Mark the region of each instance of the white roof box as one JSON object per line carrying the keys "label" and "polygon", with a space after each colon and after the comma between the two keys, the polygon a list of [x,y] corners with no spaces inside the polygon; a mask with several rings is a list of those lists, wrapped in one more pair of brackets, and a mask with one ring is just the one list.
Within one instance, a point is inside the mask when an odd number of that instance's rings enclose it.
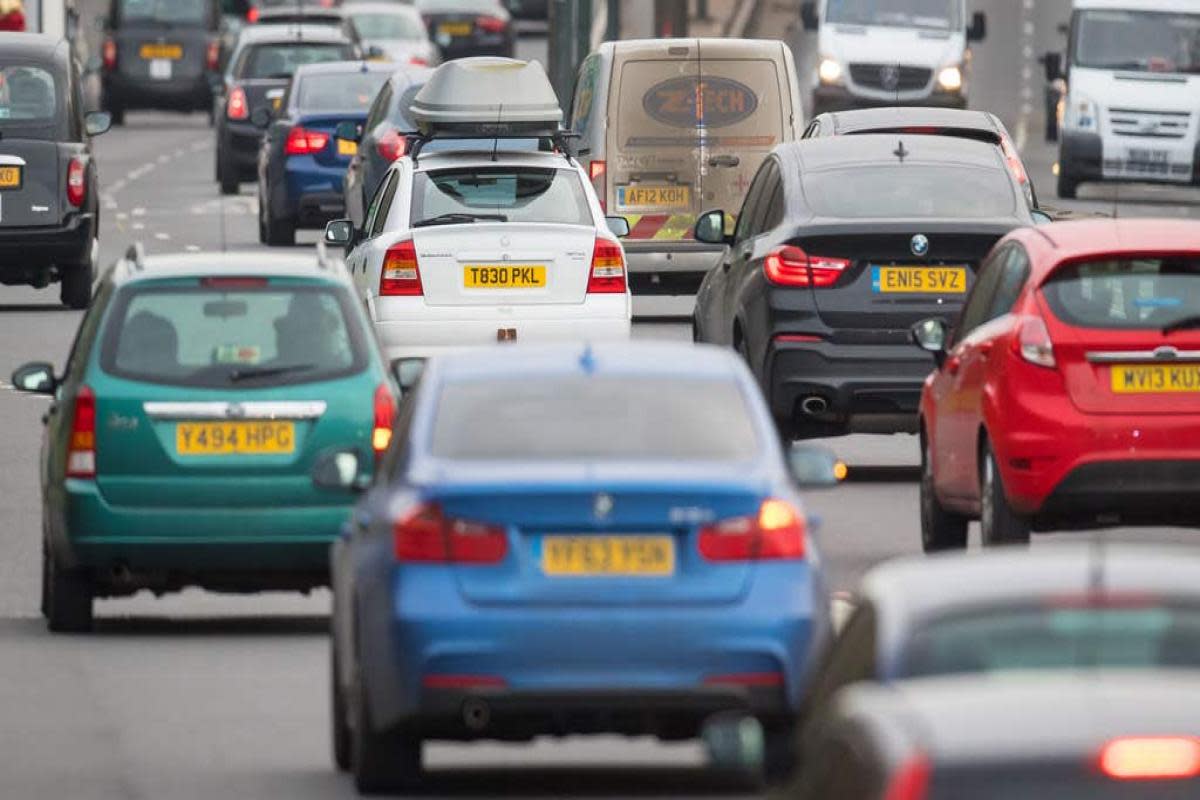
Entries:
{"label": "white roof box", "polygon": [[541,134],[548,136],[558,132],[563,115],[555,93],[540,63],[497,57],[470,57],[450,61],[438,67],[418,93],[411,106],[412,115],[421,133],[431,137],[439,135],[492,136]]}

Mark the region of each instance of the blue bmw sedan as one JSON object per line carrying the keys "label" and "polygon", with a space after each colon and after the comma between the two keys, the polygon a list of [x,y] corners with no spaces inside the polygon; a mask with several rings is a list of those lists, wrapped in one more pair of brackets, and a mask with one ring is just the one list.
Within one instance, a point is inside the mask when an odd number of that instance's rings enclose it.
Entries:
{"label": "blue bmw sedan", "polygon": [[834,481],[832,456],[806,449],[785,454],[753,377],[734,353],[706,346],[638,343],[600,346],[502,347],[446,356],[432,361],[400,410],[393,441],[332,555],[334,595],[332,693],[334,758],[340,768],[353,770],[360,792],[392,790],[419,780],[423,740],[525,740],[535,736],[610,732],[684,740],[698,736],[707,718],[726,711],[760,719],[769,752],[785,759],[811,658],[829,628],[827,594],[798,490],[804,473],[812,483]]}

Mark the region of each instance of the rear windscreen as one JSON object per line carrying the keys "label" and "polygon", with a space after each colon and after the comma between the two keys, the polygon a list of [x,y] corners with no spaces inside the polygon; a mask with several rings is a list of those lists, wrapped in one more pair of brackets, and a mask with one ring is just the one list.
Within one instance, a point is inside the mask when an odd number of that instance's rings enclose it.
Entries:
{"label": "rear windscreen", "polygon": [[1054,314],[1065,323],[1081,327],[1117,329],[1164,329],[1200,314],[1200,259],[1193,256],[1094,261],[1069,265],[1057,270],[1043,288],[1043,293]]}
{"label": "rear windscreen", "polygon": [[58,115],[58,88],[53,74],[44,68],[31,65],[0,66],[0,130],[12,126],[44,126],[56,124]]}
{"label": "rear windscreen", "polygon": [[661,460],[744,461],[755,457],[759,448],[748,406],[738,384],[725,380],[582,376],[449,382],[438,399],[431,449],[433,456],[455,460],[530,460],[534,461],[615,460],[636,461]]}
{"label": "rear windscreen", "polygon": [[240,78],[251,79],[286,79],[291,77],[298,67],[309,64],[348,60],[353,56],[352,48],[347,45],[332,43],[272,43],[253,46],[244,59]]}
{"label": "rear windscreen", "polygon": [[434,224],[469,222],[458,215],[476,217],[482,221],[555,223],[593,226],[592,216],[578,174],[573,170],[550,168],[515,167],[471,167],[458,169],[444,169],[418,174],[414,177],[412,227]]}
{"label": "rear windscreen", "polygon": [[1007,217],[1015,214],[1016,198],[1009,174],[999,169],[925,164],[873,165],[808,171],[802,175],[804,194],[815,215],[838,218],[930,218],[973,219]]}
{"label": "rear windscreen", "polygon": [[426,30],[419,16],[402,13],[351,13],[350,18],[355,29],[361,38],[368,40],[422,40],[427,38]]}
{"label": "rear windscreen", "polygon": [[220,388],[234,386],[258,387],[313,382],[357,373],[367,365],[364,336],[352,313],[351,299],[342,290],[307,286],[208,286],[128,289],[109,314],[102,352],[102,366],[107,373],[130,379],[181,386]]}
{"label": "rear windscreen", "polygon": [[378,91],[389,76],[383,72],[355,72],[353,73],[317,74],[305,76],[298,86],[296,104],[301,112],[322,112],[334,114],[340,112],[366,112]]}
{"label": "rear windscreen", "polygon": [[1034,607],[994,608],[928,621],[914,632],[901,669],[906,677],[1029,669],[1065,669],[1099,667],[1200,668],[1200,608],[1156,606],[1123,608]]}
{"label": "rear windscreen", "polygon": [[117,15],[119,20],[126,23],[149,22],[158,23],[204,25],[208,22],[208,14],[209,4],[200,0],[118,0]]}

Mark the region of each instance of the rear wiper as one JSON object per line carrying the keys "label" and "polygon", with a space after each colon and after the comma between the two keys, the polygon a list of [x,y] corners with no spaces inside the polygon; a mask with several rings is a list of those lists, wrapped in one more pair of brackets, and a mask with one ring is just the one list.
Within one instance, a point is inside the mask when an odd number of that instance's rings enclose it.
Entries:
{"label": "rear wiper", "polygon": [[1200,328],[1200,314],[1179,319],[1165,326],[1160,330],[1164,336],[1177,331]]}
{"label": "rear wiper", "polygon": [[309,364],[294,364],[284,366],[242,369],[235,369],[229,373],[229,380],[234,383],[252,379],[275,376],[314,369],[317,365]]}
{"label": "rear wiper", "polygon": [[415,222],[410,226],[414,228],[428,226],[464,223],[483,220],[489,221],[508,222],[507,216],[499,214],[478,214],[459,212],[451,212]]}

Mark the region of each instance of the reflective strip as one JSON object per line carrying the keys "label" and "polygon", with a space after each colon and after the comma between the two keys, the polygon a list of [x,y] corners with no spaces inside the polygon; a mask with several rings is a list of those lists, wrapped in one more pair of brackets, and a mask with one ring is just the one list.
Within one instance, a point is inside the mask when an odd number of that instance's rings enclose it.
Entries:
{"label": "reflective strip", "polygon": [[277,419],[294,420],[317,419],[325,413],[327,405],[324,401],[263,401],[259,402],[147,402],[143,404],[144,411],[149,418],[157,420],[192,420],[227,419],[272,420]]}
{"label": "reflective strip", "polygon": [[691,214],[677,214],[673,215],[659,214],[623,214],[631,228],[628,239],[680,240],[691,238],[696,216]]}

